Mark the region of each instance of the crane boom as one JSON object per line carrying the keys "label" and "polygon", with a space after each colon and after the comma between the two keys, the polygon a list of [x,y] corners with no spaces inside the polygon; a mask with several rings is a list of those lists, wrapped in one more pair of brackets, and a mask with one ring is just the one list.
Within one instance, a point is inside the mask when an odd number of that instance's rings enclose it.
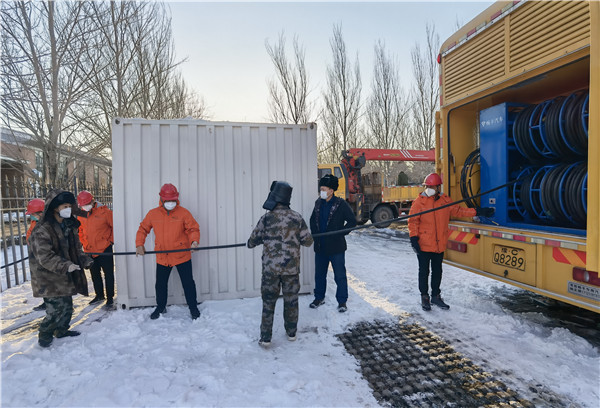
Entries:
{"label": "crane boom", "polygon": [[435,162],[435,149],[429,150],[409,150],[401,149],[403,150],[389,149],[366,149],[352,148],[347,151],[347,154],[355,158],[364,155],[366,160],[398,161],[424,161]]}

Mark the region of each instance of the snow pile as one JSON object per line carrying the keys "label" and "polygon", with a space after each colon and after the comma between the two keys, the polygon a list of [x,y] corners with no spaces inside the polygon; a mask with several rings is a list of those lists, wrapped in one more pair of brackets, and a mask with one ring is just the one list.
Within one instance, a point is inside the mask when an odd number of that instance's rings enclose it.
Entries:
{"label": "snow pile", "polygon": [[420,309],[417,285],[417,261],[407,241],[388,231],[381,234],[365,230],[350,234],[346,257],[350,291],[347,313],[337,313],[333,277],[329,274],[326,304],[316,310],[308,308],[313,296],[301,296],[298,341],[288,342],[283,328],[282,301],[278,300],[271,349],[265,350],[257,346],[262,302],[259,298],[227,301],[208,301],[200,305],[201,317],[192,322],[186,306],[168,306],[168,313],[153,321],[149,319],[151,308],[106,312],[99,306],[87,306],[89,298],[75,297],[73,328],[82,332],[80,337],[56,339],[48,350],[37,346],[37,325],[45,312],[32,310],[41,300],[32,298],[29,283],[2,293],[2,406],[66,406],[70,407],[157,406],[379,406],[358,369],[357,361],[346,352],[342,344],[335,336],[359,321],[396,318],[407,315],[451,343],[452,347],[497,376],[526,398],[531,386],[560,395],[564,401],[585,407],[597,407],[600,400],[600,352],[586,340],[539,317],[509,312],[496,302],[498,292],[508,293],[517,289],[444,265],[443,295],[452,308],[447,312],[435,309],[427,314]]}

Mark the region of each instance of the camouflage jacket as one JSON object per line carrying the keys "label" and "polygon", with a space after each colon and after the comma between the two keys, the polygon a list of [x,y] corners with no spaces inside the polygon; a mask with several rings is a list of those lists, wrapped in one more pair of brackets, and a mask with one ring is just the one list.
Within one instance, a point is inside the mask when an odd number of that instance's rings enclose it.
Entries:
{"label": "camouflage jacket", "polygon": [[263,272],[284,275],[295,275],[300,273],[300,245],[309,246],[313,243],[313,239],[304,220],[301,215],[285,206],[278,204],[275,209],[262,216],[252,233],[247,244],[250,249],[263,243],[263,252],[262,256]]}
{"label": "camouflage jacket", "polygon": [[93,260],[84,254],[78,235],[77,228],[79,224],[76,219],[72,217],[62,222],[69,228],[64,228],[52,218],[50,213],[47,218],[46,213],[51,202],[62,190],[55,190],[47,196],[45,208],[40,221],[33,230],[28,242],[29,246],[29,263],[31,274],[31,284],[34,297],[58,297],[75,295],[78,291],[74,277],[75,273],[67,274],[68,268],[73,263],[80,265],[81,271],[76,271],[78,278],[81,274],[85,277],[83,268],[90,266]]}

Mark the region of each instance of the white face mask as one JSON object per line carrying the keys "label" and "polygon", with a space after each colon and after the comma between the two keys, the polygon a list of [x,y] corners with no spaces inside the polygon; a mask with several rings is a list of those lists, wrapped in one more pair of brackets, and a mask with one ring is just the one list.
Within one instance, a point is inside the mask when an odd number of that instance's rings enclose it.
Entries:
{"label": "white face mask", "polygon": [[328,198],[328,193],[325,191],[320,191],[320,197],[325,200]]}
{"label": "white face mask", "polygon": [[164,203],[164,206],[167,211],[171,211],[172,210],[176,207],[177,203],[173,201],[169,201]]}
{"label": "white face mask", "polygon": [[436,190],[432,188],[426,188],[425,190],[425,194],[429,197],[434,196],[436,194]]}
{"label": "white face mask", "polygon": [[71,209],[69,206],[68,208],[64,208],[61,210],[59,212],[60,217],[66,219],[71,217]]}
{"label": "white face mask", "polygon": [[92,208],[92,204],[87,204],[89,205],[85,205],[81,207],[84,211],[89,212]]}

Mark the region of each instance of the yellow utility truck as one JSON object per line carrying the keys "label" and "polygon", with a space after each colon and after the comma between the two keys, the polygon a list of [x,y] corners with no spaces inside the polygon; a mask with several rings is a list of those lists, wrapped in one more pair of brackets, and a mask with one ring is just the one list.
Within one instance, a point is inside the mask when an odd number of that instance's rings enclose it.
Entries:
{"label": "yellow utility truck", "polygon": [[442,175],[445,192],[458,199],[506,185],[468,204],[495,208],[495,215],[480,222],[451,221],[449,242],[445,258],[447,263],[542,295],[596,312],[600,311],[600,1],[498,1],[457,32],[442,45],[439,56],[441,93],[436,132],[436,170]]}

